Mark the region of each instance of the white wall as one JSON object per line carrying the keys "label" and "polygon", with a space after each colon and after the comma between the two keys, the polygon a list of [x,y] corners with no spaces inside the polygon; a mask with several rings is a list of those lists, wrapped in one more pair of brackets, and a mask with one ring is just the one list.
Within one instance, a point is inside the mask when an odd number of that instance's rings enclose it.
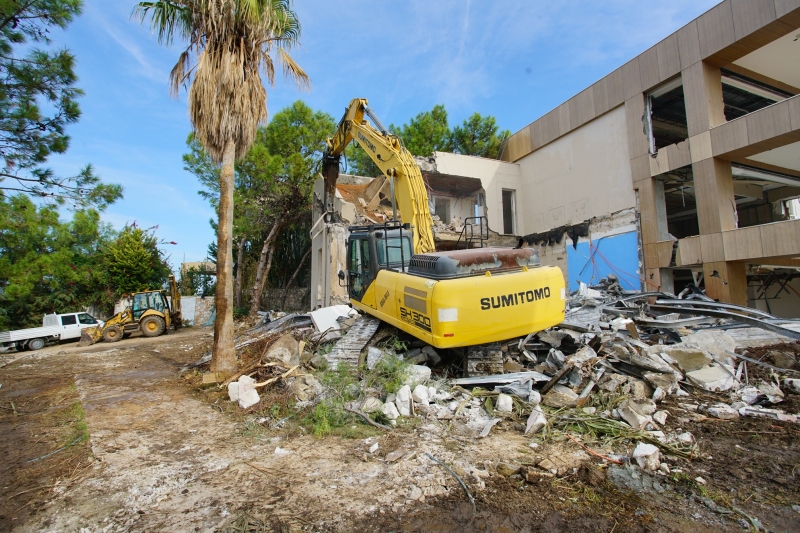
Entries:
{"label": "white wall", "polygon": [[476,178],[480,179],[486,194],[487,217],[490,229],[499,232],[503,231],[502,214],[502,189],[511,189],[517,191],[517,226],[519,230],[521,221],[520,202],[521,196],[519,191],[521,186],[520,175],[520,166],[515,163],[509,163],[491,159],[443,152],[435,152],[436,168],[439,173]]}
{"label": "white wall", "polygon": [[596,216],[600,216],[635,207],[635,201],[628,148],[624,105],[620,106],[519,160],[522,194],[517,193],[518,216],[522,217],[519,235],[542,232],[567,224],[579,223]]}

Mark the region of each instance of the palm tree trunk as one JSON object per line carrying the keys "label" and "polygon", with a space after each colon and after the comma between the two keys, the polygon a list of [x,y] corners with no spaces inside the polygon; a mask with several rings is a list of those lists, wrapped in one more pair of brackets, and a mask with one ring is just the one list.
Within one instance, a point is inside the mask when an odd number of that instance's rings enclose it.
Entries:
{"label": "palm tree trunk", "polygon": [[269,255],[270,267],[272,255],[271,251],[273,242],[279,230],[283,223],[279,216],[274,222],[267,237],[264,242],[257,267],[256,278],[251,293],[251,298],[249,316],[256,316],[260,303],[268,271],[265,274],[265,266]]}
{"label": "palm tree trunk", "polygon": [[234,286],[235,305],[238,309],[242,307],[242,283],[243,271],[244,247],[246,240],[246,236],[242,236],[238,244],[236,274]]}
{"label": "palm tree trunk", "polygon": [[210,370],[227,377],[237,372],[238,368],[234,344],[232,255],[233,205],[235,143],[232,139],[225,144],[220,175],[220,187],[217,260],[217,282],[215,299],[216,313],[214,332],[213,355]]}
{"label": "palm tree trunk", "polygon": [[291,287],[302,268],[305,262],[309,256],[311,251],[311,247],[305,252],[305,253],[292,276],[286,285],[283,296],[281,305],[281,309],[285,308],[285,304],[289,289]]}

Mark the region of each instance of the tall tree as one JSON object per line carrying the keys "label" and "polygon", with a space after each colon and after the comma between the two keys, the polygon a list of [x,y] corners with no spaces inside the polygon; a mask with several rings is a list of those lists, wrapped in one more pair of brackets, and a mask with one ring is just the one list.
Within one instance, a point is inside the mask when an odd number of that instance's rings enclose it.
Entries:
{"label": "tall tree", "polygon": [[498,133],[499,128],[493,116],[482,116],[476,112],[463,122],[461,126],[454,127],[450,137],[451,150],[456,153],[491,158],[499,158],[501,145],[510,135],[510,130],[504,130]]}
{"label": "tall tree", "polygon": [[62,223],[57,209],[52,206],[35,204],[26,195],[19,194],[6,198],[0,197],[0,327],[4,329],[41,326],[44,313],[77,311],[90,306],[110,308],[113,304],[114,295],[108,289],[108,278],[104,267],[102,250],[114,237],[114,233],[108,225],[101,223],[99,213],[93,209],[73,211],[71,220]]}
{"label": "tall tree", "polygon": [[274,84],[275,68],[274,52],[285,74],[303,87],[309,84],[308,76],[286,52],[299,41],[300,27],[296,14],[291,10],[291,0],[158,0],[151,2],[139,2],[133,13],[141,20],[150,17],[151,26],[162,44],[170,45],[176,36],[189,42],[170,75],[172,91],[176,95],[181,84],[189,85],[188,96],[190,117],[197,139],[214,161],[221,163],[217,263],[216,318],[214,330],[214,344],[211,371],[227,375],[235,373],[238,367],[234,346],[233,308],[232,246],[234,187],[234,160],[245,155],[255,139],[258,124],[267,119],[266,94],[260,72],[265,73],[270,84]]}
{"label": "tall tree", "polygon": [[122,294],[161,288],[166,282],[171,271],[163,252],[158,247],[158,240],[155,234],[154,228],[145,229],[132,225],[125,227],[115,240],[108,245],[103,251],[103,263],[111,290],[118,296]]}
{"label": "tall tree", "polygon": [[392,124],[389,128],[393,133],[401,137],[405,146],[413,155],[422,156],[430,156],[435,151],[451,151],[451,134],[448,122],[448,116],[444,105],[438,104],[430,111],[421,112],[408,123],[399,128]]}
{"label": "tall tree", "polygon": [[69,203],[79,208],[94,206],[100,209],[121,197],[122,190],[119,185],[103,184],[89,164],[75,176],[58,177],[45,165],[50,155],[64,153],[69,145],[69,137],[65,132],[66,126],[76,122],[81,114],[76,99],[84,93],[76,87],[75,57],[67,49],[53,50],[39,48],[51,44],[49,33],[52,28],[65,28],[81,11],[83,0],[1,0],[0,5],[0,160],[0,193],[18,191],[61,204]]}

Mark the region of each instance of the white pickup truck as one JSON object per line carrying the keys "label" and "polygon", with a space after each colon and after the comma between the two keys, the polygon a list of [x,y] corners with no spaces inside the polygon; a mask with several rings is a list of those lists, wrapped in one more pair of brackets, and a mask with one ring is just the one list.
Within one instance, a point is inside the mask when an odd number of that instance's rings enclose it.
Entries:
{"label": "white pickup truck", "polygon": [[43,326],[39,328],[31,328],[4,332],[0,332],[0,345],[7,349],[15,348],[19,351],[27,350],[38,350],[44,347],[48,343],[80,338],[82,329],[95,326],[104,323],[84,312],[52,314],[43,315]]}

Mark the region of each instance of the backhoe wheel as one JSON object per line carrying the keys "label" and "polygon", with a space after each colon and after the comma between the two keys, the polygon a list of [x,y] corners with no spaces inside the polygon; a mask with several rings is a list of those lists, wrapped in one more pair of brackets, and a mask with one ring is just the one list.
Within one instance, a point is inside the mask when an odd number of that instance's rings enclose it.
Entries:
{"label": "backhoe wheel", "polygon": [[149,316],[142,320],[140,324],[140,328],[144,336],[149,337],[155,337],[161,335],[165,329],[165,322],[161,317],[153,316]]}
{"label": "backhoe wheel", "polygon": [[45,340],[41,338],[36,338],[31,340],[30,340],[28,344],[28,348],[33,351],[42,349],[45,345]]}
{"label": "backhoe wheel", "polygon": [[108,326],[103,333],[103,340],[106,342],[116,342],[121,340],[123,336],[122,329],[118,326]]}

